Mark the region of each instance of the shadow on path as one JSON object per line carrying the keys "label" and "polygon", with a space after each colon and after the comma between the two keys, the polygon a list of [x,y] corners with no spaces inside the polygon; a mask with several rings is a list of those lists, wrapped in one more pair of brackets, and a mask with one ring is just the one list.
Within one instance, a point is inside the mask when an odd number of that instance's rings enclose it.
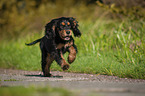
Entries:
{"label": "shadow on path", "polygon": [[[44,77],[46,76],[44,76],[40,74],[41,75],[25,75],[23,76],[34,77]],[[47,77],[45,78],[63,78],[63,76],[58,75],[54,75],[56,76]]]}

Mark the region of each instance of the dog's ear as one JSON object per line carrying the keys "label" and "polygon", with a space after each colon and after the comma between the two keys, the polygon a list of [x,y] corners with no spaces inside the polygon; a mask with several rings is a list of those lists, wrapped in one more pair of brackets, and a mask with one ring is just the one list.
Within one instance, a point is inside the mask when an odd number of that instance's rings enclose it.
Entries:
{"label": "dog's ear", "polygon": [[81,33],[79,29],[78,30],[78,26],[79,26],[77,21],[74,19],[76,18],[70,17],[69,20],[71,24],[71,28],[73,32],[75,37],[80,37],[81,35]]}
{"label": "dog's ear", "polygon": [[45,34],[49,40],[50,39],[51,39],[55,37],[55,32],[56,24],[55,20],[52,20],[52,21],[46,24],[45,29]]}

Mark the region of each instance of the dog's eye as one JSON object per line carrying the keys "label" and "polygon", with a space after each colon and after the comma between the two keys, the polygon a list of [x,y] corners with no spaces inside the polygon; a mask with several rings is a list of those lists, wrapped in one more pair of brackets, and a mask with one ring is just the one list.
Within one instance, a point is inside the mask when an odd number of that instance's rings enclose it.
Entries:
{"label": "dog's eye", "polygon": [[60,24],[65,25],[65,23],[63,22]]}
{"label": "dog's eye", "polygon": [[67,21],[67,25],[70,25],[69,21],[68,23]]}

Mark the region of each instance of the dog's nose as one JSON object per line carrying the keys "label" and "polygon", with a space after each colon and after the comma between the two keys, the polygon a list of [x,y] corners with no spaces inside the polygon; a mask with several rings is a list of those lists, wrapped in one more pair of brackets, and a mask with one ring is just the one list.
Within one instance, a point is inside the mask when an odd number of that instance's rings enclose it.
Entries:
{"label": "dog's nose", "polygon": [[67,34],[70,34],[70,31],[66,31]]}

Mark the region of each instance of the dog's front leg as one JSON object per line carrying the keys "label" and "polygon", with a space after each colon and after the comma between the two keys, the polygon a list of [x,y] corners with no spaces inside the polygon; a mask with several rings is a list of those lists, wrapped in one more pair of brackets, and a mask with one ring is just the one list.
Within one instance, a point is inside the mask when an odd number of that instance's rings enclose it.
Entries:
{"label": "dog's front leg", "polygon": [[[67,64],[63,57],[62,52],[58,49],[57,48],[54,40],[45,39],[44,43],[45,41],[45,47],[48,53],[49,52],[50,53],[50,57],[53,58],[54,58],[55,61],[60,65],[63,70],[67,70],[69,68],[69,64]],[[50,45],[49,46],[49,44],[50,44]]]}
{"label": "dog's front leg", "polygon": [[55,50],[57,51],[52,53],[52,54],[55,60],[61,67],[64,71],[69,69],[69,65],[65,60],[61,51],[59,50]]}
{"label": "dog's front leg", "polygon": [[65,60],[63,56],[63,53],[61,51],[60,53],[62,60],[61,68],[64,70],[68,70],[69,69],[69,65]]}
{"label": "dog's front leg", "polygon": [[74,45],[72,46],[68,49],[69,51],[68,61],[70,64],[75,60],[77,52],[77,47]]}

